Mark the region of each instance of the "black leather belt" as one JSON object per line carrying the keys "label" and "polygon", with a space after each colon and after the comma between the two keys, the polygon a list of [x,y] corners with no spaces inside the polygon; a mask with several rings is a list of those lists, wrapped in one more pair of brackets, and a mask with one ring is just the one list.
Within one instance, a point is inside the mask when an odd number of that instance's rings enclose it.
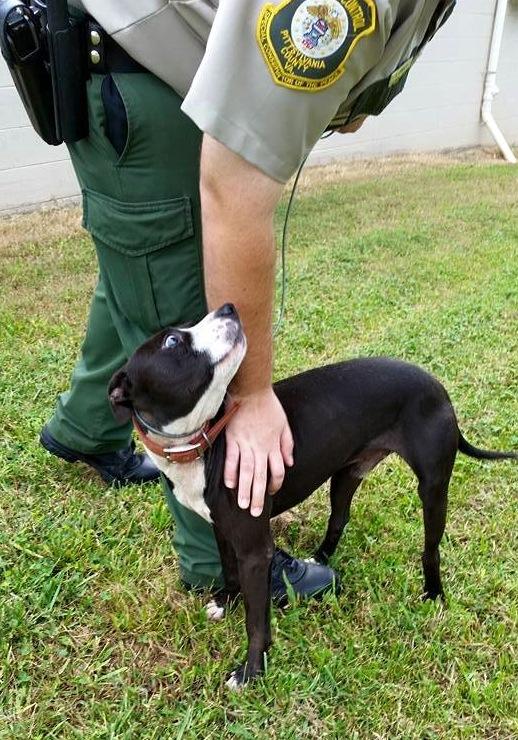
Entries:
{"label": "black leather belt", "polygon": [[86,51],[88,59],[88,69],[90,73],[106,74],[114,72],[125,73],[144,72],[148,72],[148,70],[131,57],[120,45],[115,42],[111,36],[91,17],[87,17],[85,26],[86,32]]}

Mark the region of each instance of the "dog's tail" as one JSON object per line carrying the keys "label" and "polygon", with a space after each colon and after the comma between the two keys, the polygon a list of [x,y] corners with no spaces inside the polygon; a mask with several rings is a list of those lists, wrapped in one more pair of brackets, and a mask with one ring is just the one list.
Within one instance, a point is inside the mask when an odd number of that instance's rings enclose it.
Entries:
{"label": "dog's tail", "polygon": [[493,451],[485,450],[472,446],[464,437],[459,430],[459,444],[458,449],[464,454],[474,458],[491,460],[512,459],[518,460],[518,453],[513,452]]}

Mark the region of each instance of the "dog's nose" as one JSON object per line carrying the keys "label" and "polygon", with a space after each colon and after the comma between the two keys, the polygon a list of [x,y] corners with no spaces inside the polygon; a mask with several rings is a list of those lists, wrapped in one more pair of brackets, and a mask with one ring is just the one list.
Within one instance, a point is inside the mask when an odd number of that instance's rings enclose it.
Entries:
{"label": "dog's nose", "polygon": [[216,311],[215,316],[219,318],[224,318],[235,317],[237,312],[233,303],[227,303],[222,306]]}

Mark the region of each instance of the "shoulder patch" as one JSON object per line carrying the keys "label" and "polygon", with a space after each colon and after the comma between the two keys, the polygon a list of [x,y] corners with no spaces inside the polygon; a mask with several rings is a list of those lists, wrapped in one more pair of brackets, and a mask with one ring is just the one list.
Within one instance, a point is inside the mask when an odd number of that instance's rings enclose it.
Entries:
{"label": "shoulder patch", "polygon": [[276,84],[295,90],[317,92],[332,85],[343,74],[347,60],[360,39],[372,33],[376,26],[376,8],[374,0],[285,0],[278,5],[266,4],[260,12],[257,27],[257,40],[266,63]]}

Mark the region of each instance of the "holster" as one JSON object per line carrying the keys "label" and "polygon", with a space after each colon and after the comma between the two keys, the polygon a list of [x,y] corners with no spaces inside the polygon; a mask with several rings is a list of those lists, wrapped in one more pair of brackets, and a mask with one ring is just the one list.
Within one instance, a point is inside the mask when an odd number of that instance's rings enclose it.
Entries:
{"label": "holster", "polygon": [[88,135],[88,120],[86,90],[88,73],[85,48],[85,35],[82,22],[70,18],[66,0],[0,0],[0,48],[34,129],[44,141],[52,145],[77,141]]}

